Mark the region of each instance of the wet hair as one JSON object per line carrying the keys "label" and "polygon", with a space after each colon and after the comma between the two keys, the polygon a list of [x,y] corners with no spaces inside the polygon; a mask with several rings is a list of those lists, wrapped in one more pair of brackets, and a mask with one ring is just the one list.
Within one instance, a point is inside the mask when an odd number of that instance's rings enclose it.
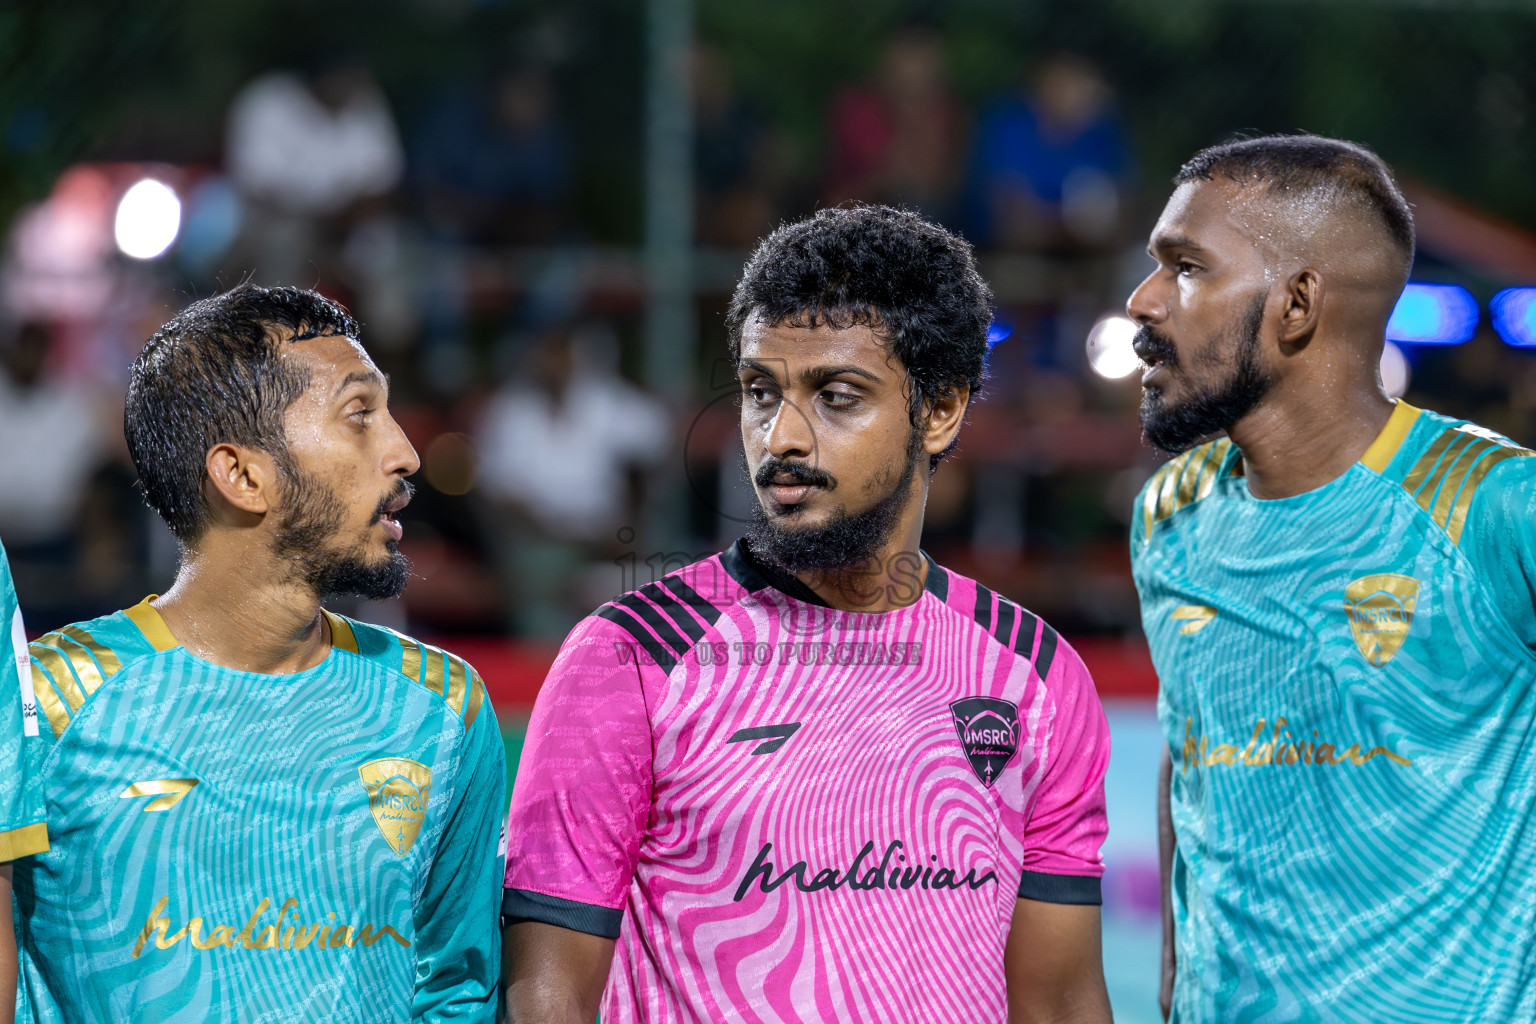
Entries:
{"label": "wet hair", "polygon": [[1411,265],[1416,244],[1412,210],[1402,194],[1388,165],[1368,147],[1354,143],[1310,134],[1275,135],[1235,140],[1202,150],[1180,168],[1173,180],[1176,186],[1198,180],[1213,180],[1217,175],[1239,183],[1264,183],[1274,194],[1316,194],[1374,217],[1399,253],[1405,268]]}
{"label": "wet hair", "polygon": [[191,304],[150,338],[132,366],[124,416],[124,431],[144,499],[183,545],[197,541],[211,520],[203,488],[207,452],[217,444],[230,443],[266,451],[286,470],[291,468],[284,422],[286,411],[310,384],[307,372],[280,359],[283,344],[324,335],[357,336],[358,324],[344,308],[315,292],[291,287],[265,288],[246,282],[222,294]]}
{"label": "wet hair", "polygon": [[[726,314],[730,356],[739,362],[742,334],[750,319],[766,325],[800,328],[868,326],[887,344],[910,376],[910,414],[915,428],[927,407],[965,385],[973,398],[982,386],[993,295],[978,271],[970,244],[912,211],[863,204],[824,209],[805,219],[780,227],[761,242],[748,261]],[[930,457],[930,469],[951,449]]]}

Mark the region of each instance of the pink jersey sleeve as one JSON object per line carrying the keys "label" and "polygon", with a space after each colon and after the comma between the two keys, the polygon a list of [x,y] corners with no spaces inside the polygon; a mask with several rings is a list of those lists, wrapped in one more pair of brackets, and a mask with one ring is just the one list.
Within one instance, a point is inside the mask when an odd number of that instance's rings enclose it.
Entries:
{"label": "pink jersey sleeve", "polygon": [[1104,873],[1101,850],[1107,831],[1104,779],[1110,752],[1110,737],[1105,716],[1088,670],[1075,650],[1062,639],[1045,681],[1048,697],[1054,704],[1044,773],[1024,832],[1026,883],[1019,894],[1062,902],[1099,903],[1097,883],[1085,888],[1068,879],[1055,885],[1046,876],[1074,876],[1097,879]]}
{"label": "pink jersey sleeve", "polygon": [[570,635],[553,665],[536,700],[513,789],[507,825],[507,859],[503,913],[512,918],[538,920],[614,938],[650,811],[652,780],[652,734],[640,684],[643,656],[627,636],[602,620],[587,619]]}

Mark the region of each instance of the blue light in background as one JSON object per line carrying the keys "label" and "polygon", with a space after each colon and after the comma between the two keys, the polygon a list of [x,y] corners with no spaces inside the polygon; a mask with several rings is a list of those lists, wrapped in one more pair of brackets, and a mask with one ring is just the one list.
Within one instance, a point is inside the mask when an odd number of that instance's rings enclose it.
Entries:
{"label": "blue light in background", "polygon": [[1398,343],[1452,345],[1467,342],[1475,334],[1479,319],[1478,303],[1466,289],[1455,285],[1422,284],[1414,283],[1406,286],[1395,307],[1387,327],[1387,339]]}
{"label": "blue light in background", "polygon": [[987,334],[987,346],[989,350],[996,344],[1010,337],[1014,331],[1013,326],[1002,321],[994,320],[989,327]]}
{"label": "blue light in background", "polygon": [[1536,287],[1517,287],[1503,290],[1494,296],[1490,304],[1494,328],[1505,342],[1513,346],[1526,347],[1536,347]]}

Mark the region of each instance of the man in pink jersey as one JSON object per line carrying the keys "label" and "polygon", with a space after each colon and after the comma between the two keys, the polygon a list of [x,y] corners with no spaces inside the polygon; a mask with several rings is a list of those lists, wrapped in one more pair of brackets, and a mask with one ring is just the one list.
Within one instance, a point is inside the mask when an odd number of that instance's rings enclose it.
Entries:
{"label": "man in pink jersey", "polygon": [[983,375],[990,296],[966,243],[913,214],[878,206],[826,210],[768,236],[748,263],[727,317],[732,353],[739,369],[744,453],[761,507],[743,542],[601,607],[569,635],[534,708],[510,810],[505,900],[507,1002],[514,1023],[646,1022],[898,1022],[1109,1021],[1098,933],[1108,731],[1092,682],[1077,654],[1034,614],[929,560],[919,546],[929,475],[953,445]]}

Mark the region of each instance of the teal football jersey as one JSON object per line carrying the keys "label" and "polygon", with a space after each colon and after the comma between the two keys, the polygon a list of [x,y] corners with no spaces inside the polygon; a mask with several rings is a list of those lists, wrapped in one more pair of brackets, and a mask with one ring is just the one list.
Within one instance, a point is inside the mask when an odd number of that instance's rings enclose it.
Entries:
{"label": "teal football jersey", "polygon": [[1364,457],[1336,480],[1296,497],[1258,501],[1248,491],[1238,450],[1225,439],[1173,459],[1148,481],[1136,508],[1131,551],[1145,629],[1161,684],[1158,708],[1173,760],[1171,808],[1177,839],[1172,885],[1177,959],[1173,1020],[1182,1024],[1213,1021],[1439,1022],[1536,1020],[1536,696],[1536,458],[1496,433],[1401,403]]}
{"label": "teal football jersey", "polygon": [[187,653],[148,602],[43,636],[30,646],[33,682],[49,750],[41,765],[51,849],[17,864],[14,882],[20,952],[20,1021],[243,1021],[493,1021],[497,1008],[501,866],[498,843],[505,782],[503,743],[481,679],[464,661],[423,643],[326,612],[333,647],[321,664],[297,674],[271,675],[228,670]]}
{"label": "teal football jersey", "polygon": [[0,772],[8,780],[0,790],[0,864],[47,850],[49,845],[42,789],[39,776],[44,747],[39,735],[37,712],[32,690],[26,634],[3,545],[0,545]]}

